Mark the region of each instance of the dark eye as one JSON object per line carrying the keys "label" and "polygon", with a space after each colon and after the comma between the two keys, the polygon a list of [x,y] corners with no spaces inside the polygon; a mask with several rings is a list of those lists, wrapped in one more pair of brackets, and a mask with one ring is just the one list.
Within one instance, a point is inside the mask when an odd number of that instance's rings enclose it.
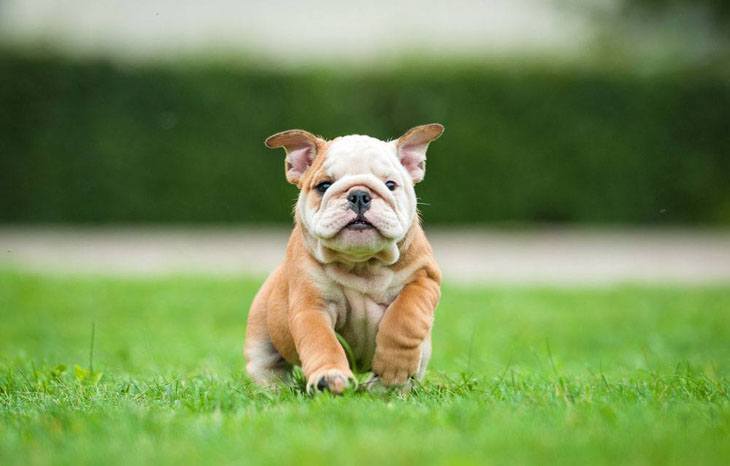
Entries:
{"label": "dark eye", "polygon": [[319,193],[323,193],[333,184],[330,182],[324,181],[326,182],[322,182],[317,185],[316,188]]}
{"label": "dark eye", "polygon": [[392,181],[386,181],[385,184],[387,188],[391,191],[393,191],[395,190],[397,186],[396,182]]}

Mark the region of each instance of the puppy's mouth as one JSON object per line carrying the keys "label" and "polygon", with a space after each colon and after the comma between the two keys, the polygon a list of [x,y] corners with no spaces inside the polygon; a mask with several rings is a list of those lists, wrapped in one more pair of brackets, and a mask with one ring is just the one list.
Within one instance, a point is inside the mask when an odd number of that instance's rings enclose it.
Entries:
{"label": "puppy's mouth", "polygon": [[345,228],[349,230],[360,231],[376,228],[360,213],[356,218],[346,225]]}

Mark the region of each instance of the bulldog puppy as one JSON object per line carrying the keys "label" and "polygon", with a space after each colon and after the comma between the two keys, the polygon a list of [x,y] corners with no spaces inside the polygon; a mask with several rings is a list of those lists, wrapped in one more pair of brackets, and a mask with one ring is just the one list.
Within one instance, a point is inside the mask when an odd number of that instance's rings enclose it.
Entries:
{"label": "bulldog puppy", "polygon": [[289,240],[284,261],[266,280],[251,304],[244,348],[248,373],[258,384],[269,385],[285,378],[292,365],[300,365],[307,380],[307,390],[314,388],[340,394],[354,378],[346,354],[335,333],[339,333],[348,343],[359,368],[372,371],[378,384],[397,386],[407,384],[410,378],[423,376],[431,354],[430,338],[434,312],[440,297],[440,272],[420,224],[414,185],[424,178],[427,146],[442,134],[444,127],[438,123],[414,127],[395,141],[386,142],[368,136],[350,135],[328,141],[302,130],[289,130],[271,136],[264,142],[268,148],[284,148],[286,180],[301,189],[295,208],[295,225]]}

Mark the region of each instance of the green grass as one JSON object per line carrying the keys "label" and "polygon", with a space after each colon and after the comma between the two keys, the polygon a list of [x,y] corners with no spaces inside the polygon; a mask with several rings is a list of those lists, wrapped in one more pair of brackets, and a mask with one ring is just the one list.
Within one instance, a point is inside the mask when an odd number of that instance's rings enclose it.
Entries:
{"label": "green grass", "polygon": [[[570,463],[575,464],[730,464],[730,287],[648,287],[622,286],[593,289],[559,289],[504,287],[470,288],[446,286],[434,330],[434,356],[426,382],[407,395],[348,393],[343,397],[305,395],[296,385],[271,394],[256,387],[243,375],[242,346],[247,306],[260,282],[243,279],[202,277],[170,277],[150,280],[36,275],[6,271],[0,274],[0,464],[290,464],[303,465],[444,464],[453,465]],[[88,371],[92,322],[95,326],[93,366],[98,382]]]}

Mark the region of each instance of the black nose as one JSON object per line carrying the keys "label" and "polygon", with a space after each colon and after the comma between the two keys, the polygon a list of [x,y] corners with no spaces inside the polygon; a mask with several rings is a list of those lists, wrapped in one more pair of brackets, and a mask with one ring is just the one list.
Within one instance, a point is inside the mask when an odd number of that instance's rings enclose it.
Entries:
{"label": "black nose", "polygon": [[350,208],[354,211],[359,214],[364,212],[370,207],[371,197],[369,193],[365,191],[361,190],[356,190],[349,193],[347,199],[348,199]]}

